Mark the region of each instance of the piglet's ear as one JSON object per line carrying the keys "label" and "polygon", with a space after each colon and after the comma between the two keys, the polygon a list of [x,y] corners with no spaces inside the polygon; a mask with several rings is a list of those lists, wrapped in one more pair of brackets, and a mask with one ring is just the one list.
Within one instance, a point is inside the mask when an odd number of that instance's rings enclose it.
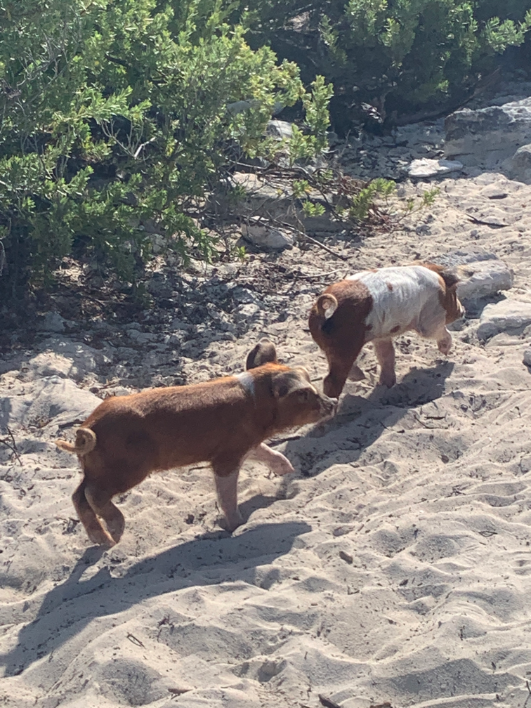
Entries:
{"label": "piglet's ear", "polygon": [[275,345],[264,337],[247,355],[245,369],[249,370],[268,363],[278,363]]}
{"label": "piglet's ear", "polygon": [[322,294],[318,299],[316,304],[318,313],[326,319],[331,318],[335,312],[338,306],[338,302],[335,296],[331,294]]}
{"label": "piglet's ear", "polygon": [[448,290],[449,289],[456,286],[460,282],[460,278],[458,270],[454,271],[449,269],[445,269],[440,272],[440,276],[441,276]]}
{"label": "piglet's ear", "polygon": [[281,372],[273,376],[272,381],[272,387],[275,398],[280,399],[285,397],[296,391],[305,389],[309,390],[313,389],[306,376],[301,373],[302,370],[307,376],[307,373],[304,369],[300,370],[294,369],[286,372]]}

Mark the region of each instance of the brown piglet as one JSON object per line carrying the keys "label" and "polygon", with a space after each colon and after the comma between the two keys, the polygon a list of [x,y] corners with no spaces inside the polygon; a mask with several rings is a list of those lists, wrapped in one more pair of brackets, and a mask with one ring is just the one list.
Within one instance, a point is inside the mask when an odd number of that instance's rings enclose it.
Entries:
{"label": "brown piglet", "polygon": [[329,396],[339,396],[348,378],[356,381],[365,377],[355,361],[366,343],[373,342],[376,356],[381,368],[379,383],[391,388],[396,381],[393,339],[407,331],[413,330],[423,337],[436,340],[439,350],[444,354],[449,354],[453,342],[446,325],[465,315],[464,310],[457,296],[458,277],[451,271],[432,263],[417,263],[407,266],[390,267],[360,272],[330,286],[319,296],[310,313],[309,326],[312,337],[327,357],[329,369],[323,385],[324,393]]}
{"label": "brown piglet", "polygon": [[231,532],[243,522],[237,504],[237,483],[240,466],[246,457],[251,456],[267,465],[278,476],[294,471],[286,456],[264,445],[264,439],[289,428],[315,422],[333,415],[337,402],[319,393],[311,383],[305,369],[288,367],[278,363],[274,345],[263,339],[248,355],[245,373],[191,385],[152,389],[131,395],[108,398],[99,405],[76,432],[75,445],[59,439],[56,443],[61,449],[78,455],[84,478],[72,496],[75,508],[92,542],[110,547],[119,541],[124,531],[125,517],[112,501],[113,497],[136,486],[151,473],[208,461],[212,465],[219,504]]}

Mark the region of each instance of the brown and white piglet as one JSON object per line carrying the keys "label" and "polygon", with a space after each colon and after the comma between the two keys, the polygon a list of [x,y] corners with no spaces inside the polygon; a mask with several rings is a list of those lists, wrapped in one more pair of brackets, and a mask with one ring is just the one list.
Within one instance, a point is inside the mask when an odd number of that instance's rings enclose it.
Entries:
{"label": "brown and white piglet", "polygon": [[134,487],[151,473],[203,462],[211,462],[220,507],[231,531],[242,523],[237,503],[237,482],[241,463],[250,455],[269,466],[278,476],[294,471],[286,456],[269,448],[262,441],[288,428],[318,421],[333,414],[337,402],[319,393],[311,383],[307,371],[278,364],[274,345],[264,339],[248,355],[246,373],[193,385],[152,389],[126,396],[108,398],[99,405],[76,432],[75,445],[61,440],[55,442],[62,449],[78,455],[84,478],[73,495],[73,503],[91,541],[97,544],[111,546],[118,542],[123,534],[125,522],[123,514],[112,502],[113,497]]}
{"label": "brown and white piglet", "polygon": [[464,315],[464,310],[457,296],[456,290],[459,280],[457,276],[440,266],[428,263],[420,263],[407,266],[382,268],[378,270],[360,272],[328,287],[313,305],[309,318],[309,326],[312,337],[327,357],[329,369],[323,385],[324,393],[329,396],[339,396],[347,379],[360,380],[365,376],[355,362],[365,343],[373,342],[377,359],[381,368],[379,383],[391,387],[396,383],[393,338],[409,330],[414,330],[424,338],[435,339],[441,352],[448,355],[452,344],[452,336],[445,326]]}

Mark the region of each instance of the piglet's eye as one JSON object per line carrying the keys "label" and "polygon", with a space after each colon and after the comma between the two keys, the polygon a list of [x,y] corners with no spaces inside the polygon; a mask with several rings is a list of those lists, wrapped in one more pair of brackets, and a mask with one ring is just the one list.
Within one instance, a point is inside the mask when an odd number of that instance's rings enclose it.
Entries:
{"label": "piglet's eye", "polygon": [[304,390],[299,391],[298,396],[300,400],[305,401],[309,400],[310,392],[306,389],[302,389]]}

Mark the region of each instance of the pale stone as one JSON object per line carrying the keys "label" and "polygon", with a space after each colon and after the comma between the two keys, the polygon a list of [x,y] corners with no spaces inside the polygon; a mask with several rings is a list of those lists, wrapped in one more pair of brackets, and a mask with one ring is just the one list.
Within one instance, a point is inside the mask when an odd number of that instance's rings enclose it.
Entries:
{"label": "pale stone", "polygon": [[527,144],[519,148],[512,157],[504,163],[504,167],[512,179],[525,183],[531,184],[531,144]]}
{"label": "pale stone", "polygon": [[73,381],[55,376],[50,376],[36,382],[30,393],[23,395],[8,396],[0,397],[0,430],[12,429],[16,430],[22,427],[26,429],[31,426],[42,428],[53,422],[54,427],[65,427],[77,422],[81,423],[96,407],[102,401],[87,390],[78,388]]}
{"label": "pale stone", "polygon": [[167,247],[168,243],[168,239],[160,234],[152,234],[151,238],[153,253],[156,254],[160,253]]}
{"label": "pale stone", "polygon": [[247,322],[255,319],[259,315],[261,311],[259,306],[253,303],[251,303],[242,305],[235,310],[233,314],[235,322]]}
{"label": "pale stone", "polygon": [[293,246],[294,240],[291,235],[278,229],[259,224],[244,224],[242,228],[242,233],[243,237],[255,246],[262,249],[271,250],[282,250]]}
{"label": "pale stone", "polygon": [[425,178],[425,179],[454,172],[463,170],[463,164],[457,161],[439,160],[423,158],[413,160],[407,169],[409,177],[418,179]]}
{"label": "pale stone", "polygon": [[24,380],[39,380],[46,377],[57,376],[64,378],[71,378],[78,382],[83,380],[88,374],[93,374],[101,367],[110,363],[111,359],[102,352],[80,342],[73,342],[67,339],[51,338],[42,343],[42,351],[33,357],[25,364],[21,366]]}
{"label": "pale stone", "polygon": [[511,299],[507,299],[495,304],[491,304],[485,307],[480,319],[480,323],[477,331],[477,335],[480,340],[486,340],[501,332],[505,332],[509,334],[519,334],[526,327],[531,324],[531,303],[519,301]]}
{"label": "pale stone", "polygon": [[503,261],[497,259],[493,260],[476,261],[457,268],[458,273],[462,280],[459,284],[457,290],[458,296],[465,305],[496,294],[501,291],[510,290],[513,286],[513,275],[511,271]]}
{"label": "pale stone", "polygon": [[461,280],[457,288],[458,297],[466,308],[473,310],[481,300],[513,287],[513,274],[509,267],[494,254],[479,247],[471,247],[452,251],[437,259],[436,262],[454,270]]}
{"label": "pale stone", "polygon": [[266,130],[267,135],[274,138],[281,140],[282,139],[291,139],[293,132],[291,123],[285,121],[279,120],[270,120],[267,125]]}
{"label": "pale stone", "polygon": [[39,323],[38,328],[39,330],[47,332],[62,333],[65,331],[65,324],[68,324],[66,320],[57,312],[48,312]]}

